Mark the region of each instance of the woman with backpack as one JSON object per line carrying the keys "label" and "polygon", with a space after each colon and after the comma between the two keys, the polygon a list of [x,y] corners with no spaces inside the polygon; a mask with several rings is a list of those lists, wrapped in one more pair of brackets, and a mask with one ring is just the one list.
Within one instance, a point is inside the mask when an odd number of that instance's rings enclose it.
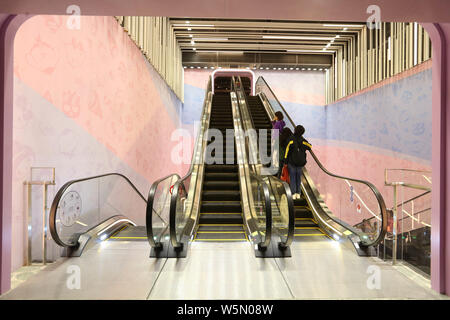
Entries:
{"label": "woman with backpack", "polygon": [[290,185],[291,191],[293,195],[293,199],[300,199],[302,170],[307,163],[306,156],[306,150],[311,150],[311,144],[305,139],[303,137],[305,130],[304,126],[299,125],[295,127],[294,133],[292,137],[289,141],[287,145],[285,153],[284,160],[285,165],[287,164],[289,173],[290,181]]}

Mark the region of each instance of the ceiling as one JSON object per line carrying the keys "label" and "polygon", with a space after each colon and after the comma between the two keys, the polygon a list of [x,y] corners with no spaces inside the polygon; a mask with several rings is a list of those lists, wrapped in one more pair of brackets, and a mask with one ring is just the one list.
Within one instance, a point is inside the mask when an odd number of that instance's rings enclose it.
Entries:
{"label": "ceiling", "polygon": [[215,19],[186,18],[169,18],[183,54],[183,66],[188,67],[245,67],[255,69],[325,69],[331,66],[333,55],[337,49],[347,45],[349,41],[354,40],[360,30],[364,27],[366,23],[326,22],[314,22],[283,20],[216,19]]}

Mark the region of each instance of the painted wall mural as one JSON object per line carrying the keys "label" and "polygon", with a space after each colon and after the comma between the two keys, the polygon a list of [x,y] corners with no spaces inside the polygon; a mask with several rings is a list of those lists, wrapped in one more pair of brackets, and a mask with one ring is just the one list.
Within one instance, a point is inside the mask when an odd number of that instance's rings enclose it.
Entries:
{"label": "painted wall mural", "polygon": [[68,180],[111,172],[119,172],[129,177],[146,196],[152,181],[173,172],[182,173],[182,165],[171,160],[171,151],[178,142],[170,140],[172,133],[181,126],[182,103],[148,62],[113,17],[81,17],[81,30],[71,30],[66,27],[67,16],[36,16],[24,23],[18,31],[15,41],[14,66],[15,78],[14,96],[13,163],[13,271],[23,264],[25,222],[23,194],[23,182],[29,179],[30,167],[45,166],[55,167],[57,183],[55,190]]}

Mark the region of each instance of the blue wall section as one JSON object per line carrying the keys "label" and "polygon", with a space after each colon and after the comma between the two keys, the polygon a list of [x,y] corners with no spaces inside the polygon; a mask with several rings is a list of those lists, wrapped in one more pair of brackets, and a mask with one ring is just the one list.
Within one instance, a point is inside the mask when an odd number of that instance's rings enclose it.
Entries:
{"label": "blue wall section", "polygon": [[194,122],[199,121],[201,116],[205,95],[205,90],[191,85],[185,84],[184,87],[184,103],[182,107],[182,124],[186,125],[187,124],[194,124]]}
{"label": "blue wall section", "polygon": [[390,84],[355,96],[350,98],[324,107],[303,105],[287,102],[282,102],[287,111],[296,123],[300,123],[304,125],[307,131],[306,136],[310,138],[324,139],[351,142],[370,146],[400,153],[431,161],[432,100],[432,70],[428,69]]}
{"label": "blue wall section", "polygon": [[[373,90],[359,94],[339,102],[326,106],[317,106],[281,101],[284,107],[296,123],[305,126],[307,138],[356,143],[386,150],[388,152],[395,152],[419,158],[431,162],[432,96],[432,70],[428,69]],[[185,83],[185,100],[182,110],[182,123],[188,125],[200,120],[205,90]]]}

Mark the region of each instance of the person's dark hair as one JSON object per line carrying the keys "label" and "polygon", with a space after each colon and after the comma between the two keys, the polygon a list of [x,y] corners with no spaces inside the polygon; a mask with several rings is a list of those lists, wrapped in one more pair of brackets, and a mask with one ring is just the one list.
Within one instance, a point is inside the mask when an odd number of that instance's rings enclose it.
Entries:
{"label": "person's dark hair", "polygon": [[292,132],[290,128],[286,127],[284,127],[281,131],[279,138],[279,142],[280,146],[285,147],[287,144],[289,140],[292,135]]}
{"label": "person's dark hair", "polygon": [[284,117],[281,111],[277,111],[276,113],[275,111],[275,115],[278,119],[279,120],[283,120]]}
{"label": "person's dark hair", "polygon": [[298,125],[295,127],[294,134],[294,135],[299,137],[303,135],[305,133],[305,129],[302,125]]}

